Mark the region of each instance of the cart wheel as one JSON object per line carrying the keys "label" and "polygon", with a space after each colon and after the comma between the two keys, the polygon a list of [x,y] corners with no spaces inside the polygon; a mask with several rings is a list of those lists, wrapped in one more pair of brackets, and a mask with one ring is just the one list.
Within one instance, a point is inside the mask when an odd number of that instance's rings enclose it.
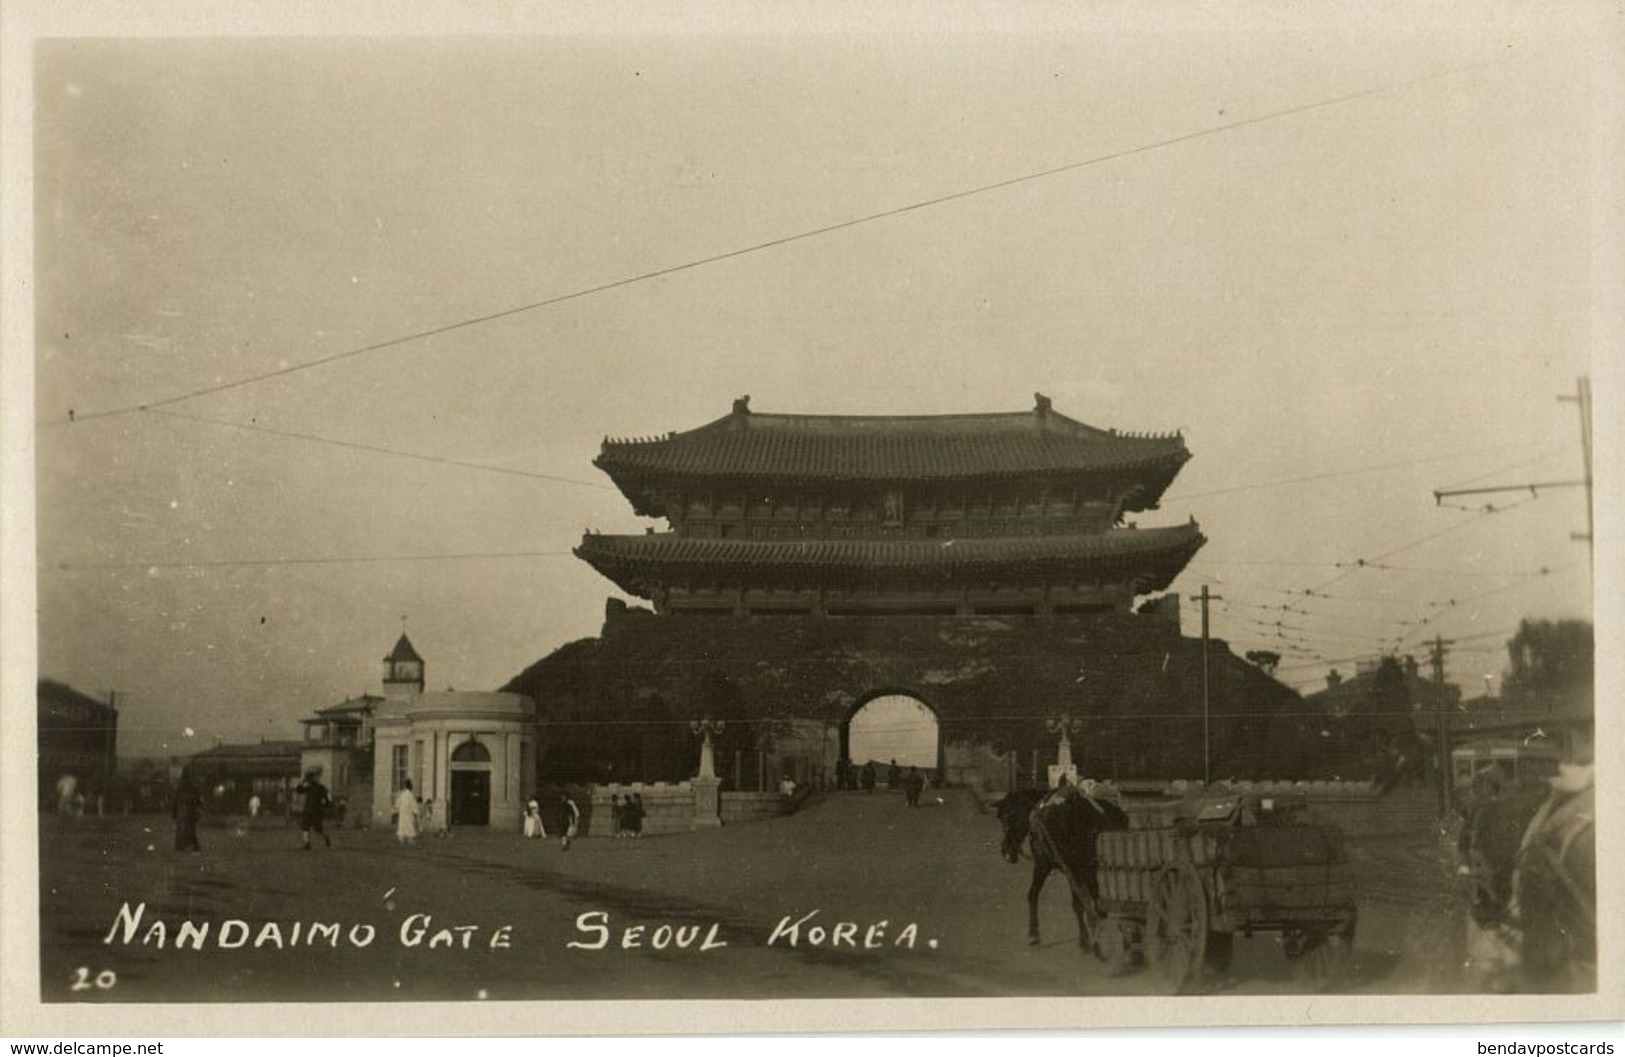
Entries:
{"label": "cart wheel", "polygon": [[1288,962],[1296,963],[1319,940],[1319,936],[1303,929],[1287,929],[1282,932],[1280,940],[1284,956]]}
{"label": "cart wheel", "polygon": [[1234,947],[1232,932],[1208,932],[1206,945],[1205,962],[1207,968],[1215,973],[1224,973],[1231,965]]}
{"label": "cart wheel", "polygon": [[1342,935],[1335,934],[1318,939],[1293,963],[1294,976],[1310,990],[1320,992],[1335,986],[1345,978],[1351,961],[1351,945]]}
{"label": "cart wheel", "polygon": [[1095,934],[1094,954],[1104,964],[1108,976],[1122,976],[1133,968],[1137,957],[1135,946],[1138,929],[1131,923],[1115,918],[1108,918],[1102,921]]}
{"label": "cart wheel", "polygon": [[1188,862],[1169,865],[1158,875],[1149,905],[1145,942],[1146,959],[1168,993],[1177,995],[1192,987],[1200,975],[1208,939],[1208,910],[1205,891],[1200,878]]}

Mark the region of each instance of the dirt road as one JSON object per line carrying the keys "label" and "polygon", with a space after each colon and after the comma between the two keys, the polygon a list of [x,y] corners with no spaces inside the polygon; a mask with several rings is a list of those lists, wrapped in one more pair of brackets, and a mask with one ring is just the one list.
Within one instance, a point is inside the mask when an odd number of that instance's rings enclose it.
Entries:
{"label": "dirt road", "polygon": [[[298,833],[274,821],[204,830],[202,854],[176,854],[166,819],[81,819],[76,826],[46,824],[41,849],[42,998],[47,1001],[247,1001],[302,1000],[1046,996],[1146,994],[1155,989],[1147,973],[1111,978],[1080,949],[1063,882],[1053,879],[1042,906],[1043,944],[1025,943],[1027,865],[1009,866],[998,857],[998,826],[968,793],[953,789],[910,811],[898,795],[839,794],[815,800],[793,817],[665,838],[580,840],[569,849],[504,833],[468,831],[402,848],[388,832],[343,831],[331,850],[300,851]],[[1424,833],[1351,844],[1362,904],[1353,971],[1342,989],[1359,993],[1462,991],[1447,868],[1435,837]],[[1238,939],[1231,970],[1207,986],[1211,993],[1269,995],[1301,992],[1271,936]]]}

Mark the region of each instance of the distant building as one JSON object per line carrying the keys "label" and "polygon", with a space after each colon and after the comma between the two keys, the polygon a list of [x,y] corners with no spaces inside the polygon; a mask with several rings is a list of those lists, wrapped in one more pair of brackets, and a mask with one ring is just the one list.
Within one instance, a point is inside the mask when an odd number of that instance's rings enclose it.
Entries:
{"label": "distant building", "polygon": [[294,740],[262,741],[255,743],[221,744],[193,755],[188,761],[193,778],[205,798],[205,811],[232,814],[246,814],[251,796],[259,795],[263,812],[270,814],[285,813],[292,801],[292,790],[299,780],[302,743]]}
{"label": "distant building", "polygon": [[42,678],[37,685],[38,721],[38,777],[41,808],[55,810],[59,799],[58,784],[71,777],[75,795],[83,795],[89,803],[98,795],[109,796],[117,773],[117,712],[116,703],[100,701],[59,682]]}
{"label": "distant building", "polygon": [[370,798],[372,823],[386,826],[394,815],[394,799],[408,778],[419,801],[435,801],[437,815],[455,827],[480,826],[519,829],[525,799],[536,790],[536,708],[531,699],[523,694],[495,692],[425,692],[425,663],[404,633],[384,661],[383,698],[368,698],[369,706],[354,713],[356,737],[369,736],[372,765]]}
{"label": "distant building", "polygon": [[[313,717],[302,720],[305,730],[299,756],[299,775],[318,770],[333,802],[354,805],[366,813],[372,800],[373,762],[373,726],[376,709],[386,698],[375,695],[364,694],[335,705],[317,710]],[[365,813],[358,820],[365,821]]]}
{"label": "distant building", "polygon": [[[1379,656],[1356,661],[1354,674],[1346,676],[1334,668],[1327,672],[1325,689],[1303,695],[1306,703],[1332,716],[1343,716],[1363,710],[1377,688],[1377,680],[1384,658]],[[1423,676],[1414,657],[1406,656],[1396,660],[1403,678],[1404,691],[1414,713],[1432,712],[1437,704],[1456,709],[1462,698],[1461,688],[1447,681],[1442,686]]]}

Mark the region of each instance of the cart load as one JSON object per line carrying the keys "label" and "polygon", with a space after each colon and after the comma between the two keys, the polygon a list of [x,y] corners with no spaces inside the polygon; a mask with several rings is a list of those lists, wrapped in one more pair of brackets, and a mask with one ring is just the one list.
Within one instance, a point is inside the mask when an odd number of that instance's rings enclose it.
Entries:
{"label": "cart load", "polygon": [[1124,971],[1141,955],[1170,991],[1182,991],[1194,984],[1204,965],[1220,971],[1228,964],[1235,933],[1279,932],[1286,957],[1298,964],[1307,982],[1320,988],[1332,982],[1346,963],[1357,914],[1340,829],[1311,821],[1303,801],[1235,793],[1189,801],[1163,828],[1141,828],[1100,833],[1096,845],[1100,919],[1094,935],[1094,949],[1113,971]]}

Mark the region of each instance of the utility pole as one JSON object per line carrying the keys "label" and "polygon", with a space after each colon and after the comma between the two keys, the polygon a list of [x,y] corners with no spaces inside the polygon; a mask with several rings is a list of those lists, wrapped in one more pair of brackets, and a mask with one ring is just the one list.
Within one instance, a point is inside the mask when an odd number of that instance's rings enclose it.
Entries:
{"label": "utility pole", "polygon": [[1440,772],[1438,793],[1439,813],[1441,819],[1447,819],[1452,809],[1453,781],[1451,751],[1450,710],[1445,699],[1444,662],[1447,646],[1455,644],[1453,640],[1445,640],[1436,636],[1431,652],[1431,665],[1433,670],[1437,749]]}
{"label": "utility pole", "polygon": [[1585,488],[1587,500],[1587,531],[1583,534],[1573,534],[1573,538],[1585,540],[1590,548],[1594,564],[1594,539],[1592,436],[1592,412],[1590,378],[1582,375],[1577,381],[1576,392],[1573,396],[1559,395],[1559,401],[1576,403],[1580,414]]}
{"label": "utility pole", "polygon": [[1200,595],[1202,615],[1202,704],[1203,726],[1203,773],[1204,787],[1211,783],[1210,736],[1210,690],[1208,652],[1209,630],[1209,602],[1222,600],[1222,596],[1210,595],[1208,586],[1203,584]]}
{"label": "utility pole", "polygon": [[1581,376],[1577,381],[1575,395],[1559,394],[1558,402],[1575,403],[1579,406],[1584,470],[1584,477],[1579,480],[1542,481],[1490,487],[1454,489],[1437,489],[1433,492],[1437,505],[1446,497],[1528,491],[1533,497],[1541,491],[1559,488],[1583,487],[1586,492],[1588,517],[1586,533],[1571,533],[1571,539],[1588,541],[1594,564],[1593,518],[1592,419],[1590,382],[1588,376]]}

